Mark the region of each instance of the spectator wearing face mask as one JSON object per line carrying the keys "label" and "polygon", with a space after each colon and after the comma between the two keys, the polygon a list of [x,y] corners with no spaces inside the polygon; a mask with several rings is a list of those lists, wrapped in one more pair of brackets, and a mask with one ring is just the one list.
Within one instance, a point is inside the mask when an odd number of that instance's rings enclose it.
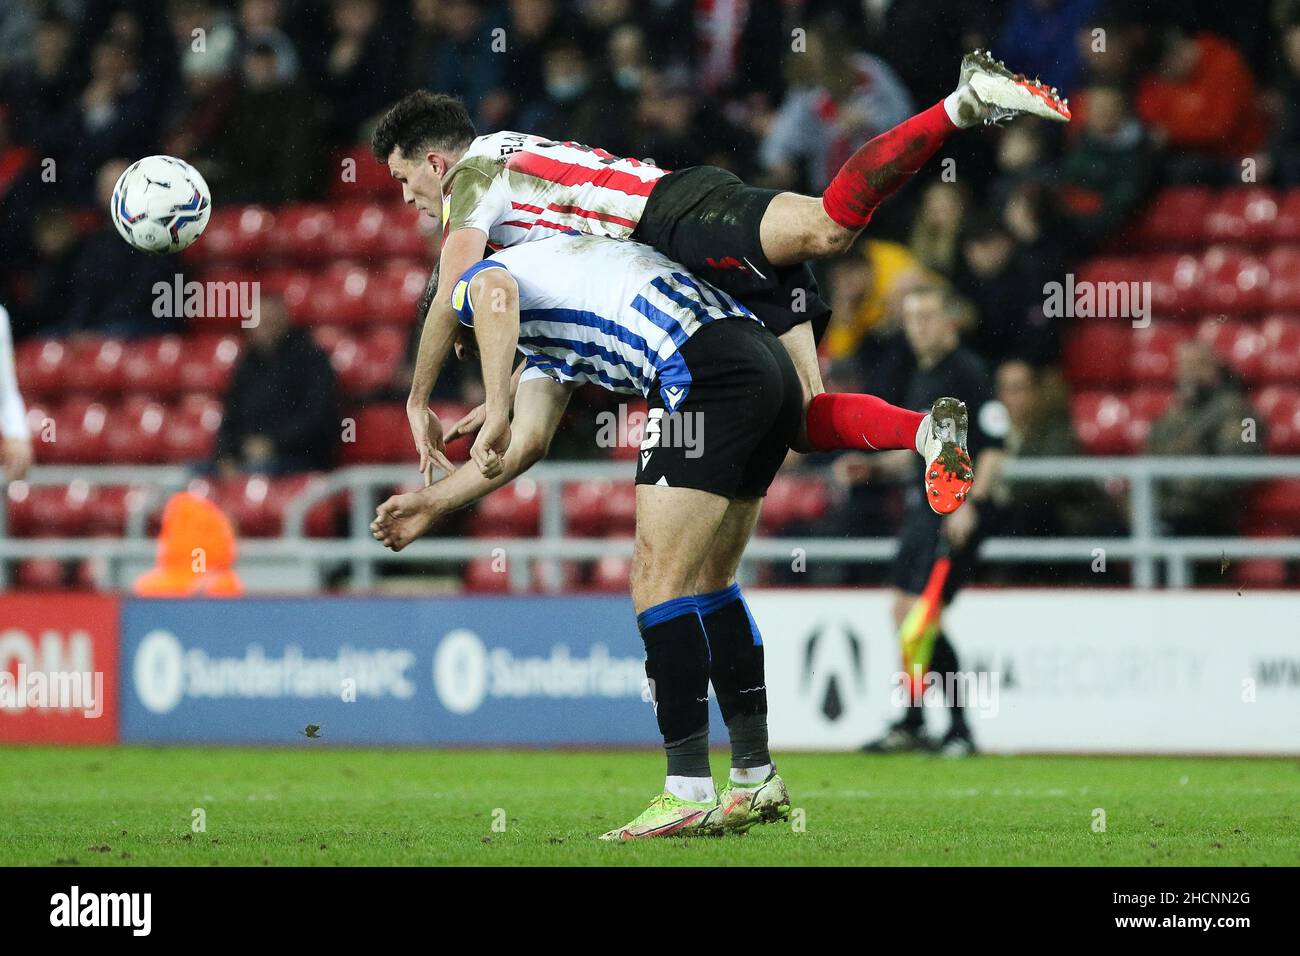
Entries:
{"label": "spectator wearing face mask", "polygon": [[520,127],[541,135],[554,136],[618,152],[622,151],[622,139],[618,134],[616,105],[610,96],[607,83],[598,81],[596,69],[585,51],[585,45],[571,40],[564,40],[548,48],[543,56],[542,67],[544,97],[520,116]]}

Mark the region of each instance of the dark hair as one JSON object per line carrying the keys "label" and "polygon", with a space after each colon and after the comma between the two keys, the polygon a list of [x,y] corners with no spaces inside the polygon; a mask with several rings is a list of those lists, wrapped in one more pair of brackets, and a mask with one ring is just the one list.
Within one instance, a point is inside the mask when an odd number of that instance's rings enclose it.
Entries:
{"label": "dark hair", "polygon": [[400,148],[404,156],[410,157],[429,148],[455,149],[467,146],[477,136],[473,124],[463,102],[455,97],[419,90],[406,95],[390,108],[380,120],[372,136],[371,144],[372,152],[379,162],[384,163],[395,148]]}

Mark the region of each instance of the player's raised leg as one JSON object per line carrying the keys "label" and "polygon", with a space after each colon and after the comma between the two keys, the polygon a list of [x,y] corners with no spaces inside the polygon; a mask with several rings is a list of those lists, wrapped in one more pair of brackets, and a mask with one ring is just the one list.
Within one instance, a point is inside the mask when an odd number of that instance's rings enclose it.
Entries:
{"label": "player's raised leg", "polygon": [[786,783],[778,773],[768,746],[768,711],[762,638],[735,578],[740,559],[756,525],[761,507],[761,497],[732,500],[697,578],[697,600],[711,654],[710,669],[712,685],[727,729],[731,748],[731,766],[727,782],[720,794],[713,826],[725,832],[743,832],[758,822],[772,822],[789,817],[790,799]]}
{"label": "player's raised leg", "polygon": [[694,593],[694,582],[729,504],[725,497],[700,490],[642,484],[637,487],[637,531],[630,581],[634,610],[646,653],[646,672],[667,757],[667,775],[663,791],[634,821],[603,834],[602,840],[621,840],[682,834],[707,829],[716,813],[717,800],[709,764],[708,743],[709,648]]}
{"label": "player's raised leg", "polygon": [[764,254],[770,263],[779,267],[846,252],[859,232],[867,225],[878,205],[924,166],[953,131],[999,121],[1024,112],[1060,122],[1069,122],[1068,105],[1057,96],[1055,89],[1013,73],[981,50],[963,58],[958,88],[945,99],[867,142],[846,161],[820,198],[785,192],[776,196],[768,206],[760,225],[760,238]]}

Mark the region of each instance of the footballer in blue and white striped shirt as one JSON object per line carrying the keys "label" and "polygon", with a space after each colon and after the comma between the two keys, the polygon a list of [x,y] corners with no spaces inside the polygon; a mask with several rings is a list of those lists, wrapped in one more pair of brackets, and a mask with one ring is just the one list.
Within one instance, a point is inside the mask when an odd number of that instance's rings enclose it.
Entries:
{"label": "footballer in blue and white striped shirt", "polygon": [[[668,766],[664,789],[636,819],[603,835],[618,840],[717,829],[740,830],[789,815],[789,794],[769,755],[762,640],[735,581],[735,572],[758,517],[761,501],[800,428],[804,395],[792,362],[777,338],[738,302],[648,246],[626,240],[573,234],[513,246],[477,263],[456,280],[451,301],[461,323],[461,351],[479,353],[487,394],[509,392],[515,352],[526,356],[514,403],[514,419],[494,417],[491,402],[473,452],[475,462],[420,491],[392,497],[380,506],[371,532],[386,546],[398,551],[430,528],[434,521],[504,485],[543,456],[573,390],[585,382],[646,398],[650,409],[637,465],[637,528],[630,587]],[[708,755],[708,690],[712,680],[732,743],[732,769],[725,789],[715,792]]]}

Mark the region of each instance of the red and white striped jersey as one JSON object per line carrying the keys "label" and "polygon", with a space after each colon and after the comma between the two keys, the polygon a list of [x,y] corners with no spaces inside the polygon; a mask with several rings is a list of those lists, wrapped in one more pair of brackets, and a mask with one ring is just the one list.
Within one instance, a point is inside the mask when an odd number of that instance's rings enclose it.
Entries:
{"label": "red and white striped jersey", "polygon": [[463,228],[479,228],[488,234],[488,247],[495,250],[569,231],[607,237],[628,238],[639,221],[653,186],[668,171],[632,159],[616,157],[603,150],[571,142],[556,142],[534,135],[504,131],[476,138],[460,161],[444,176],[444,233]]}

